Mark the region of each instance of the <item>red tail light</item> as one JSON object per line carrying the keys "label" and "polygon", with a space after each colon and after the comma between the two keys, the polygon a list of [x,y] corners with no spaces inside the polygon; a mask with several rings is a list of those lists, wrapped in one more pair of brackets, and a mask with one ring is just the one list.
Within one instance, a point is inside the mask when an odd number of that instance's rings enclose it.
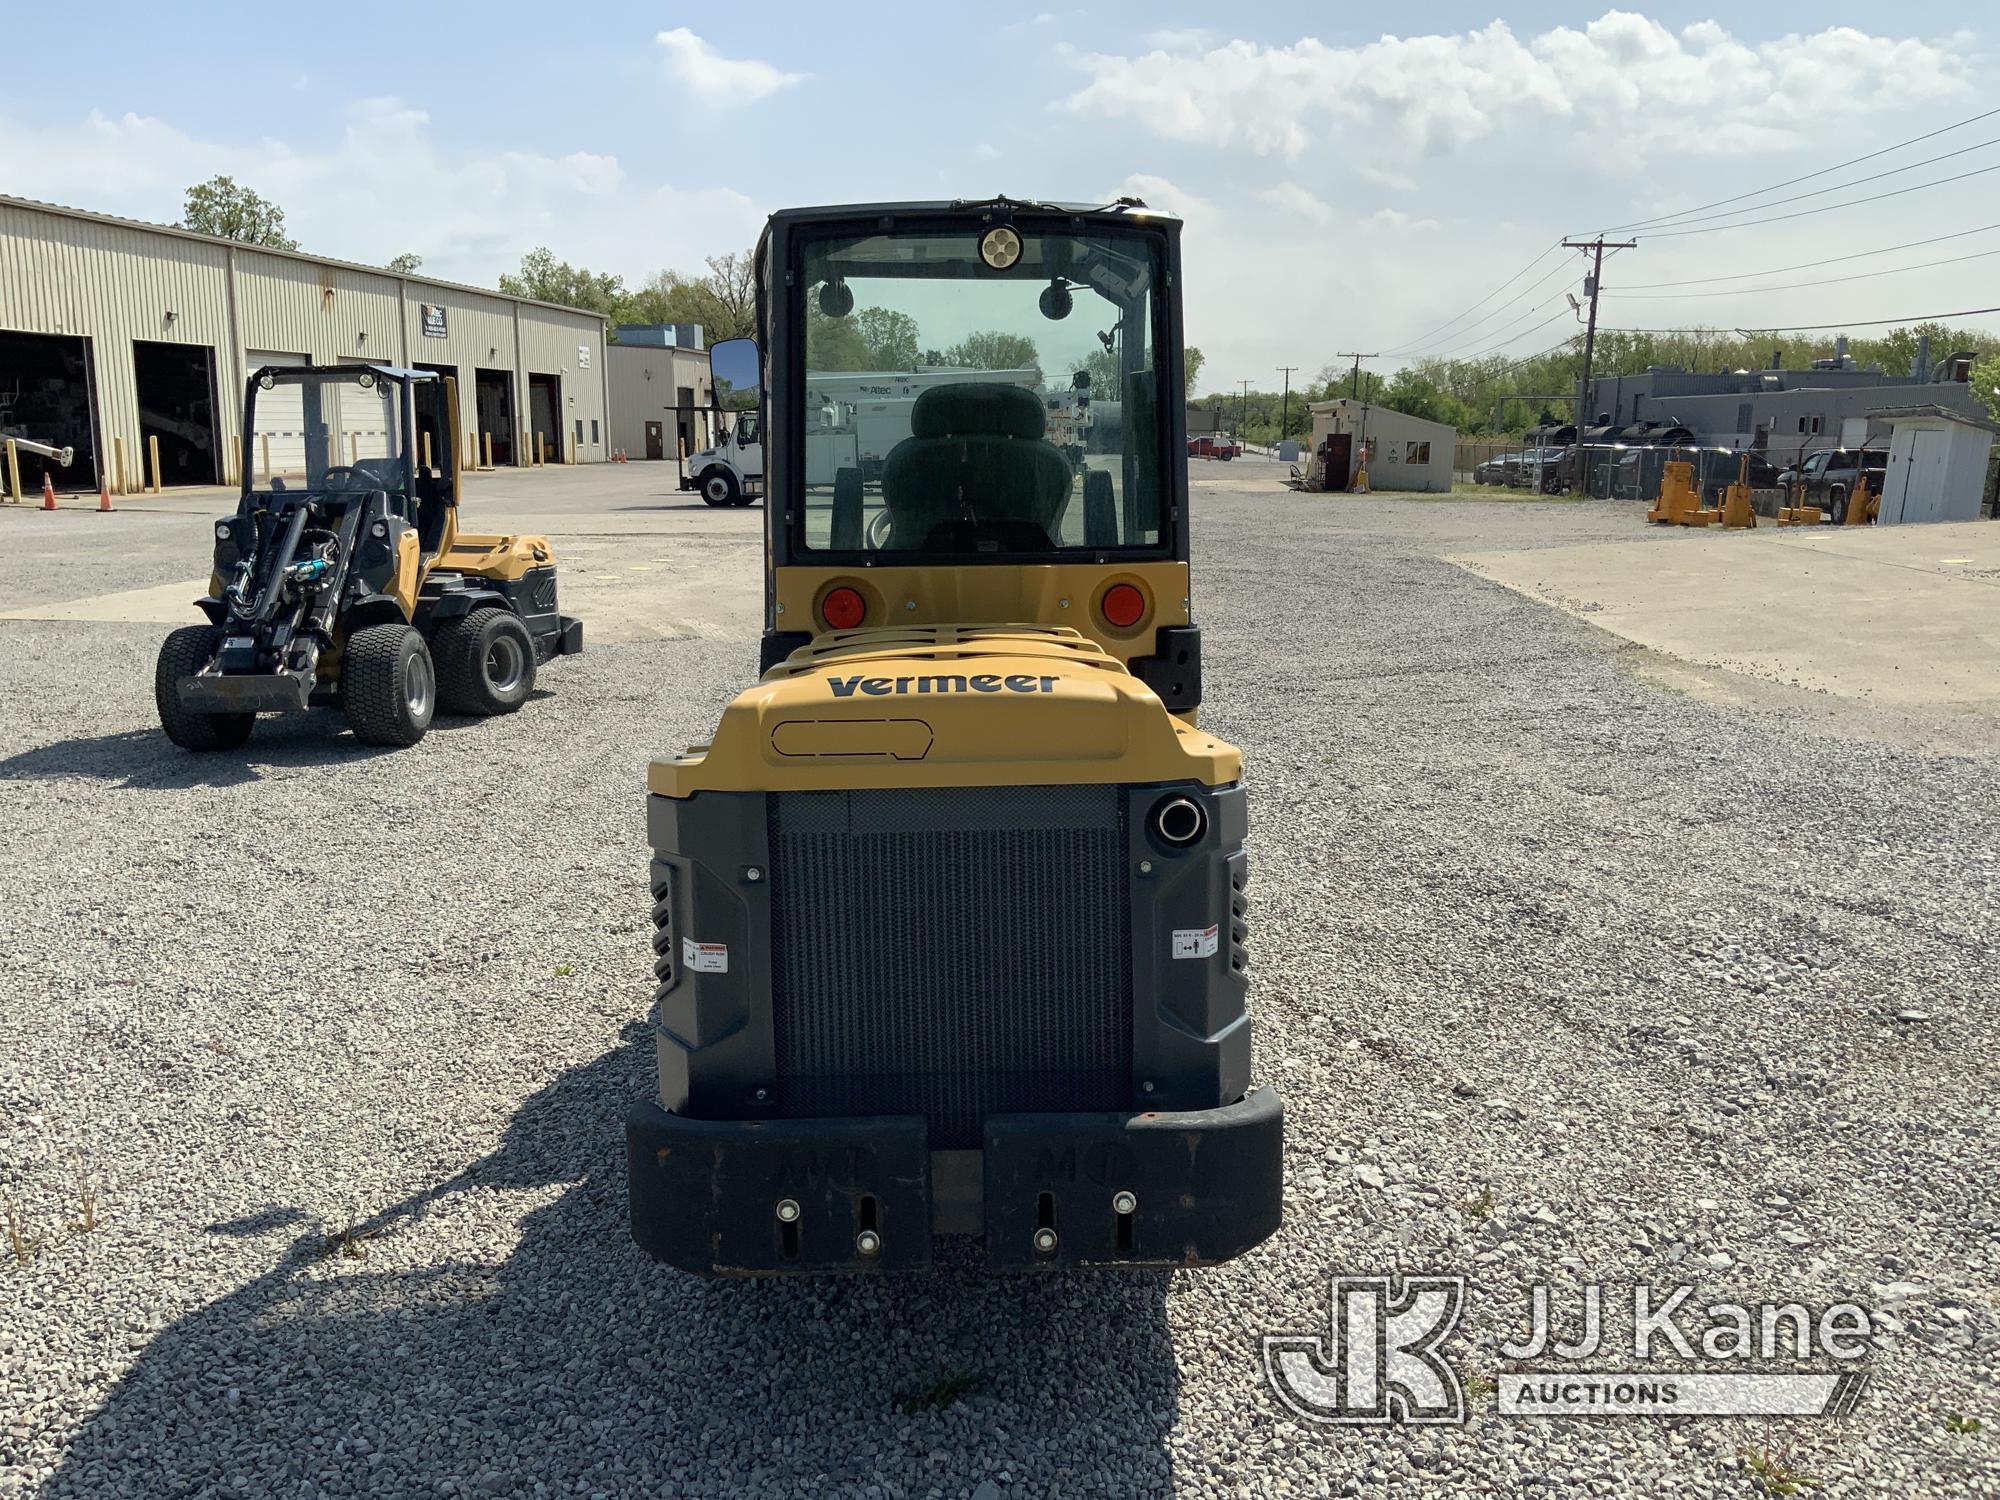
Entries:
{"label": "red tail light", "polygon": [[843,586],[829,591],[820,603],[821,614],[828,627],[839,630],[851,629],[859,626],[865,617],[866,611],[865,601],[856,589]]}
{"label": "red tail light", "polygon": [[1114,584],[1105,593],[1099,603],[1103,616],[1114,628],[1125,629],[1137,624],[1145,614],[1146,605],[1144,596],[1139,589],[1129,583]]}

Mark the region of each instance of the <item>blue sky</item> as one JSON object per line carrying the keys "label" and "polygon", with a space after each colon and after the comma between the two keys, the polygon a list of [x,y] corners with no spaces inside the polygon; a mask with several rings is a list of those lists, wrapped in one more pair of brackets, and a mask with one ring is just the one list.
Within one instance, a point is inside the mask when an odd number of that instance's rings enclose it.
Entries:
{"label": "blue sky", "polygon": [[[211,7],[201,35],[161,6],[100,5],[80,47],[73,11],[44,7],[10,16],[10,54],[48,64],[14,69],[0,104],[0,190],[170,222],[187,183],[226,170],[280,201],[307,248],[374,263],[414,249],[434,274],[488,285],[534,244],[632,279],[750,243],[765,212],[789,204],[992,193],[1092,200],[1132,191],[1188,219],[1188,324],[1217,386],[1329,362],[1337,348],[1407,349],[1567,232],[1655,216],[1789,178],[2000,105],[1991,13],[1976,5],[1603,6],[1211,4],[1032,9],[958,5],[410,6],[382,12],[379,35],[356,32],[357,9]],[[1651,241],[1607,270],[1607,322],[1652,325],[1897,316],[2000,304],[2000,256],[1845,284],[1743,296],[1608,299],[1617,286],[1785,266],[2000,222],[1999,174],[1884,204],[1744,230]],[[1571,331],[1545,317],[1573,276],[1555,278],[1438,352],[1532,352]],[[1806,188],[2000,137],[1998,117]],[[1999,232],[1858,263],[1868,271],[2000,248]],[[1881,183],[1882,188],[2000,161],[1999,147]]]}

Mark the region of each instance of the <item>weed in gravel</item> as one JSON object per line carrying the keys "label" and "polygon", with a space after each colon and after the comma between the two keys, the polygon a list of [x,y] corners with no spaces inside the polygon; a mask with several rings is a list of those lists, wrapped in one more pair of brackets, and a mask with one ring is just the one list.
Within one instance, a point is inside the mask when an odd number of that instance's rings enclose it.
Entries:
{"label": "weed in gravel", "polygon": [[904,1415],[913,1415],[927,1409],[941,1412],[947,1410],[962,1397],[980,1390],[985,1384],[984,1377],[967,1372],[942,1375],[914,1394],[905,1394],[897,1396],[897,1405]]}
{"label": "weed in gravel", "polygon": [[1983,1430],[1983,1423],[1977,1417],[1969,1417],[1957,1412],[1948,1412],[1945,1417],[1946,1430],[1954,1433],[1967,1434],[1977,1433]]}
{"label": "weed in gravel", "polygon": [[1747,1447],[1741,1451],[1745,1467],[1756,1480],[1764,1493],[1774,1496],[1794,1496],[1815,1485],[1817,1481],[1795,1461],[1789,1444],[1775,1449],[1761,1446]]}
{"label": "weed in gravel", "polygon": [[18,1266],[26,1267],[42,1246],[42,1236],[29,1233],[21,1207],[9,1200],[4,1206],[5,1231],[9,1249]]}
{"label": "weed in gravel", "polygon": [[1462,1201],[1459,1206],[1462,1212],[1472,1218],[1485,1219],[1491,1218],[1495,1212],[1496,1204],[1492,1186],[1488,1184],[1483,1186],[1476,1196]]}
{"label": "weed in gravel", "polygon": [[1482,1372],[1475,1371],[1467,1375],[1462,1383],[1466,1395],[1471,1398],[1480,1400],[1489,1399],[1497,1393],[1498,1387],[1496,1380]]}
{"label": "weed in gravel", "polygon": [[382,1232],[379,1227],[363,1227],[355,1222],[326,1236],[321,1253],[323,1259],[364,1259],[367,1254],[366,1242],[378,1237]]}
{"label": "weed in gravel", "polygon": [[571,977],[574,973],[573,965],[566,963],[555,965],[553,973],[557,977]]}
{"label": "weed in gravel", "polygon": [[101,1222],[99,1215],[100,1185],[88,1172],[78,1171],[75,1184],[75,1196],[78,1208],[78,1217],[74,1227],[77,1231],[87,1233],[95,1230]]}

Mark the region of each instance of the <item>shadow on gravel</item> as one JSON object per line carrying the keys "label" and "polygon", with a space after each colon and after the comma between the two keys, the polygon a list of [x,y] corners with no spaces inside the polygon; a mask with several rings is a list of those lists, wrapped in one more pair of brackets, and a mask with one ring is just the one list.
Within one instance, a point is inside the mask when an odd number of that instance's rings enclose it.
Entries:
{"label": "shadow on gravel", "polygon": [[[364,745],[352,736],[337,708],[314,708],[302,714],[263,716],[247,744],[238,750],[195,753],[179,749],[157,727],[62,740],[0,759],[0,781],[33,781],[93,777],[123,789],[176,790],[197,786],[223,787],[261,780],[271,772],[359,761],[398,751]],[[452,734],[488,723],[484,717],[439,714],[432,723],[432,733]],[[553,690],[536,688],[529,694],[529,704],[554,696]]]}
{"label": "shadow on gravel", "polygon": [[[622,1111],[652,1085],[651,1033],[634,1025],[619,1048],[559,1078],[518,1110],[497,1150],[441,1184],[329,1239],[327,1224],[292,1244],[271,1271],[160,1332],[74,1439],[43,1493],[52,1496],[266,1494],[843,1494],[968,1494],[989,1478],[1004,1492],[1150,1496],[1174,1487],[1165,1441],[1176,1420],[1178,1378],[1165,1315],[1166,1274],[987,1277],[965,1247],[927,1275],[708,1283],[652,1263],[630,1243],[625,1222]],[[526,1191],[545,1201],[522,1217],[511,1253],[390,1270],[399,1233],[451,1233],[460,1245],[510,1234],[513,1200]],[[277,1234],[299,1217],[281,1206],[210,1232]]]}

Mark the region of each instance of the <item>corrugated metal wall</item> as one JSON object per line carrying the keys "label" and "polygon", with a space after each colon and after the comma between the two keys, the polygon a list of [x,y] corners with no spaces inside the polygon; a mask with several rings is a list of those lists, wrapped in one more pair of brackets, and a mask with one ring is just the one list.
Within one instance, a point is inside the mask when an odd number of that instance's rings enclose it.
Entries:
{"label": "corrugated metal wall", "polygon": [[[220,435],[233,467],[239,436],[246,349],[302,353],[317,363],[356,361],[456,366],[462,432],[475,432],[474,370],[487,367],[512,373],[516,413],[527,413],[529,372],[560,377],[566,458],[581,419],[585,441],[574,450],[578,462],[602,461],[607,451],[603,323],[591,316],[453,286],[0,201],[0,330],[85,337],[91,344],[98,444],[108,463],[113,438],[123,438],[129,466],[139,462],[139,419],[132,346],[136,339],[204,346],[212,351]],[[443,309],[445,336],[424,336],[424,305]]]}

